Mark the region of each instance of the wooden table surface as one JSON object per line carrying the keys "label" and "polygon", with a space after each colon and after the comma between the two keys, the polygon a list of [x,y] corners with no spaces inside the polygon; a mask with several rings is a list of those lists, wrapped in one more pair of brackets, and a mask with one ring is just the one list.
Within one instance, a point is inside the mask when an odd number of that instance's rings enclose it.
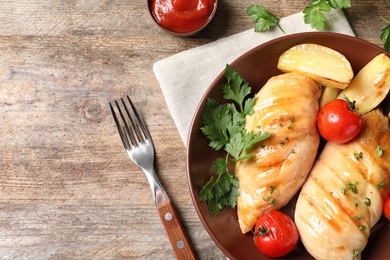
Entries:
{"label": "wooden table surface", "polygon": [[[151,191],[144,175],[130,160],[124,151],[108,107],[108,102],[128,92],[145,117],[155,143],[157,174],[176,206],[192,244],[199,259],[224,259],[223,255],[207,234],[196,213],[190,197],[185,170],[185,148],[175,127],[152,69],[154,62],[185,50],[252,28],[254,25],[245,13],[247,6],[260,2],[245,0],[237,1],[219,0],[219,7],[213,22],[198,35],[188,38],[172,37],[156,27],[148,12],[146,1],[124,0],[0,0],[0,242],[0,259],[175,259],[174,255],[154,205]],[[390,18],[390,0],[352,0],[353,7],[344,12],[357,36],[378,45],[383,46],[379,38],[380,30],[386,25],[378,16]],[[282,17],[301,11],[310,1],[275,0],[261,3],[277,16]]]}

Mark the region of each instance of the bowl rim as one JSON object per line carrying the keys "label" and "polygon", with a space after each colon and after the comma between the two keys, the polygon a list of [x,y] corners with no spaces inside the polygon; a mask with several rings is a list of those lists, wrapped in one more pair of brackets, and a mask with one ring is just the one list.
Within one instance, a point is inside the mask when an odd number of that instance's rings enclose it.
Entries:
{"label": "bowl rim", "polygon": [[[186,173],[188,186],[193,204],[200,220],[203,226],[213,241],[224,254],[232,260],[235,256],[231,255],[230,253],[217,238],[208,224],[200,209],[200,203],[202,202],[197,201],[194,189],[192,187],[191,162],[190,164],[189,152],[194,144],[193,139],[194,133],[200,129],[194,129],[194,126],[203,109],[207,98],[214,89],[223,78],[224,72],[224,67],[215,79],[211,83],[202,96],[193,116],[191,122],[186,145]],[[384,49],[372,43],[354,36],[332,32],[320,32],[317,31],[313,32],[305,32],[290,34],[279,37],[258,45],[245,52],[229,64],[234,68],[234,65],[260,49],[282,42],[297,38],[307,38],[316,36],[323,37],[336,37],[346,41],[356,41],[371,48],[375,49],[379,52],[385,53],[386,55],[390,57],[390,53]],[[309,44],[309,40],[305,41]]]}

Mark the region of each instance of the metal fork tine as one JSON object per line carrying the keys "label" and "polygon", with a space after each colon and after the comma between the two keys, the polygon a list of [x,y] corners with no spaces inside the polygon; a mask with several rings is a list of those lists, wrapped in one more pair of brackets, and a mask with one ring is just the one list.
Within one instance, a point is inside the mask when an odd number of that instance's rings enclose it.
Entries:
{"label": "metal fork tine", "polygon": [[[127,94],[127,99],[132,109],[137,120],[137,125],[140,127],[135,127],[136,132],[139,137],[143,136],[142,137],[143,143],[147,138],[151,143],[152,141],[152,139],[147,127],[146,126],[146,125],[141,117],[138,112],[131,100],[129,96]],[[141,129],[142,133],[138,130]]]}
{"label": "metal fork tine", "polygon": [[[124,146],[127,149],[129,149],[131,146],[125,133],[121,126],[120,122],[118,118],[114,108],[112,104],[110,103],[109,102],[110,109],[117,127],[118,132],[120,136]],[[115,101],[118,111],[120,111],[120,110],[117,103]]]}
{"label": "metal fork tine", "polygon": [[[133,127],[129,127],[128,120],[127,122],[126,117],[122,111],[118,102],[115,99],[115,103],[116,105],[118,110],[124,124],[123,128],[122,128],[125,139],[126,137],[127,142],[129,145],[128,147],[130,148],[137,145],[137,142],[133,132],[132,131]],[[126,106],[125,108],[127,115],[127,119],[128,117],[131,122],[132,126],[134,125],[131,118],[129,113],[128,112]],[[125,106],[125,105],[122,100],[123,105]]]}
{"label": "metal fork tine", "polygon": [[[137,145],[144,142],[144,137],[139,130],[139,126],[138,128],[139,123],[137,121],[138,119],[131,115],[131,111],[130,110],[126,104],[124,99],[122,98],[121,97],[121,101],[128,117],[131,125],[131,130],[133,131],[134,145]],[[130,100],[129,99],[128,95],[127,98],[130,102],[131,107],[134,114],[135,114],[134,109]]]}

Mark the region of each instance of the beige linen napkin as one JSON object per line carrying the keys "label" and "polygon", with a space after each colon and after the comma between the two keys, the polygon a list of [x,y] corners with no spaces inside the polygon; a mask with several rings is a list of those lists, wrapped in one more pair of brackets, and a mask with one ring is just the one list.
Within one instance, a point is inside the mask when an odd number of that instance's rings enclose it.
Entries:
{"label": "beige linen napkin", "polygon": [[[159,83],[168,108],[185,145],[187,144],[187,137],[192,119],[198,105],[204,93],[213,81],[224,69],[227,63],[230,63],[247,51],[265,42],[286,35],[276,28],[270,31],[257,33],[252,29],[185,51],[159,61],[154,64],[153,69],[155,75]],[[345,34],[355,36],[344,14],[341,10],[333,10],[327,14],[328,24],[327,31]],[[314,31],[309,25],[304,24],[303,13],[300,12],[280,19],[280,24],[287,34]]]}

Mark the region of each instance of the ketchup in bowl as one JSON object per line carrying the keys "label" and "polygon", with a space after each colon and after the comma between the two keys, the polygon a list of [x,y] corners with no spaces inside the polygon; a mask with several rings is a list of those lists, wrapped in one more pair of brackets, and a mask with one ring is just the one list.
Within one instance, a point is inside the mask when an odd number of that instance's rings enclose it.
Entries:
{"label": "ketchup in bowl", "polygon": [[216,0],[150,0],[150,11],[158,24],[167,30],[179,34],[191,34],[200,30],[208,24],[214,14],[216,5]]}

